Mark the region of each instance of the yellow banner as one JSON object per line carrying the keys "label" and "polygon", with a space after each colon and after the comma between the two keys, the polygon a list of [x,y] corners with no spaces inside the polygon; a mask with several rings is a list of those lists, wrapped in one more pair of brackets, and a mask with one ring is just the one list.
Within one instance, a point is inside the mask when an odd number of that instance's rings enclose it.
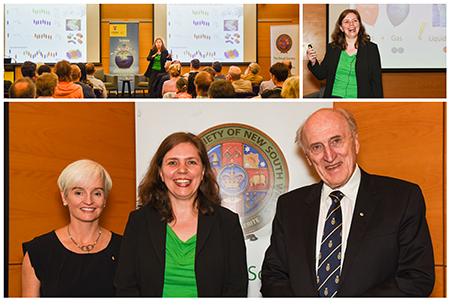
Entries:
{"label": "yellow banner", "polygon": [[110,37],[126,37],[127,35],[127,24],[110,24]]}

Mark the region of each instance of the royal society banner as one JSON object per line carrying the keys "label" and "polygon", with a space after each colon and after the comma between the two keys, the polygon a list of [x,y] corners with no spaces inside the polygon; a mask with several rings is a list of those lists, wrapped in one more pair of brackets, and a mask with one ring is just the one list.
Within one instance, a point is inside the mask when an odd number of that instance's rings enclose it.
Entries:
{"label": "royal society banner", "polygon": [[239,214],[247,249],[249,297],[260,297],[260,273],[265,251],[269,245],[273,218],[275,213],[278,196],[287,191],[319,181],[312,176],[307,163],[298,147],[294,142],[297,129],[312,112],[324,107],[332,107],[332,102],[308,103],[287,102],[265,103],[245,102],[226,102],[222,103],[212,102],[192,103],[166,102],[150,103],[136,103],[136,133],[137,185],[143,177],[155,152],[164,138],[175,132],[189,132],[199,135],[207,148],[210,161],[221,189],[222,205]]}
{"label": "royal society banner", "polygon": [[272,65],[277,62],[281,62],[285,60],[289,60],[292,64],[292,68],[291,73],[294,75],[299,75],[299,25],[282,25],[280,26],[270,26],[271,36],[271,63]]}

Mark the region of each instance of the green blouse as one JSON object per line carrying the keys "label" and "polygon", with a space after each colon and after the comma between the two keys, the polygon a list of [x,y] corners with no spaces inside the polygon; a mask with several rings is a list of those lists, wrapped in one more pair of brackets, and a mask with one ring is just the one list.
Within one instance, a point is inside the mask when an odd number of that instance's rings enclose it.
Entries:
{"label": "green blouse", "polygon": [[156,55],[158,56],[155,56],[152,67],[152,69],[159,70],[161,70],[161,55]]}
{"label": "green blouse", "polygon": [[169,225],[167,225],[165,271],[164,278],[163,297],[168,297],[172,298],[179,297],[198,297],[195,273],[195,261],[196,241],[197,235],[195,235],[185,242],[179,239],[178,237]]}
{"label": "green blouse", "polygon": [[356,59],[357,54],[350,56],[348,54],[345,50],[342,50],[336,72],[335,80],[333,85],[332,96],[335,96],[343,98],[357,98],[357,82],[355,69]]}

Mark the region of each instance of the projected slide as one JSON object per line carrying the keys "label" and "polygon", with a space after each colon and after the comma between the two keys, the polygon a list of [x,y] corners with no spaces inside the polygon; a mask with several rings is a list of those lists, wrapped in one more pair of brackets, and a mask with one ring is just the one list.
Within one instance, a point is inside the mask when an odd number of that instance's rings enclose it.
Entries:
{"label": "projected slide", "polygon": [[215,61],[228,62],[243,62],[244,19],[243,14],[243,4],[229,4],[225,5],[215,4],[208,5],[184,4],[167,4],[167,47],[174,60],[189,61],[196,58],[203,62],[211,62]]}
{"label": "projected slide", "polygon": [[375,43],[379,46],[383,68],[446,68],[446,4],[351,4],[350,7],[358,10],[365,26],[367,32]]}
{"label": "projected slide", "polygon": [[55,4],[48,5],[5,4],[5,57],[11,57],[13,62],[22,63],[26,61],[41,62],[54,62],[65,60],[72,62],[86,61],[86,4],[63,5]]}

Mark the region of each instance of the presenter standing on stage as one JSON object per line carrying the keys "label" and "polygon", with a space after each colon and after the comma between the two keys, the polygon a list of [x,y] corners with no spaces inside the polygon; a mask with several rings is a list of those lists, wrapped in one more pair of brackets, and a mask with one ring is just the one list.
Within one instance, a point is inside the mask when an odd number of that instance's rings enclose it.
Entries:
{"label": "presenter standing on stage", "polygon": [[168,53],[163,41],[161,38],[156,38],[152,48],[149,55],[148,54],[147,60],[150,61],[149,65],[144,75],[148,78],[149,88],[149,98],[153,98],[155,97],[154,93],[155,89],[153,87],[155,80],[156,76],[161,72],[165,72],[164,65],[167,60],[172,60],[172,55]]}
{"label": "presenter standing on stage", "polygon": [[317,60],[317,55],[313,47],[309,46],[307,51],[308,63],[308,68],[318,80],[327,79],[324,98],[383,98],[383,94],[381,62],[378,46],[370,41],[370,36],[366,34],[359,12],[352,9],[346,9],[340,15],[336,23],[334,31],[331,37],[332,41],[327,47],[325,56],[321,64]]}

